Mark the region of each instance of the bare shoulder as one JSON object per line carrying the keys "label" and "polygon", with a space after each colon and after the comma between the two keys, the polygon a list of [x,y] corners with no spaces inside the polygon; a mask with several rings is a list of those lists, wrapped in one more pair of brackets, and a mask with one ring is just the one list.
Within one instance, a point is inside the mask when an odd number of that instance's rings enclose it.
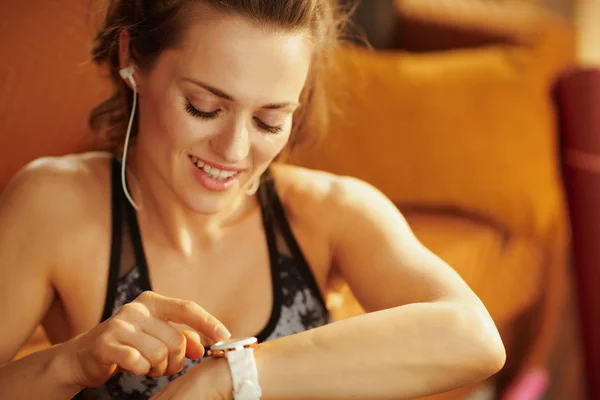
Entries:
{"label": "bare shoulder", "polygon": [[299,227],[315,240],[326,242],[333,248],[341,241],[347,241],[348,236],[359,235],[361,231],[375,229],[379,230],[389,224],[406,227],[406,223],[395,205],[381,192],[370,184],[357,178],[333,174],[328,172],[308,169],[296,166],[275,164],[272,169],[278,192],[289,220],[295,227]]}
{"label": "bare shoulder", "polygon": [[[359,179],[295,166],[274,164],[272,170],[278,193],[299,244],[323,291],[330,276],[331,269],[336,263],[336,252],[349,246],[354,247],[359,243],[363,246],[366,240],[372,242],[372,237],[384,238],[397,237],[396,232],[401,231],[406,232],[406,224],[394,204],[373,186]],[[388,227],[393,225],[396,230],[392,233],[381,234]]]}
{"label": "bare shoulder", "polygon": [[[72,154],[63,156],[51,157],[42,157],[34,160],[25,165],[16,175],[13,181],[28,185],[26,184],[34,182],[39,184],[46,180],[49,185],[69,183],[74,189],[78,187],[84,188],[86,186],[90,187],[94,185],[96,180],[107,174],[110,165],[111,155],[105,152],[86,152],[88,153]],[[87,178],[97,178],[95,179],[85,179]]]}
{"label": "bare shoulder", "polygon": [[58,217],[73,216],[84,207],[89,209],[98,205],[98,201],[102,201],[100,194],[104,193],[109,189],[108,182],[109,176],[110,156],[105,153],[96,152],[70,155],[59,157],[45,157],[34,160],[22,168],[11,180],[2,194],[2,203],[6,206],[10,206],[27,209],[28,213],[34,213],[35,217],[40,217],[44,215]]}
{"label": "bare shoulder", "polygon": [[28,247],[47,254],[61,252],[61,247],[68,247],[86,243],[97,238],[99,233],[106,231],[108,218],[110,211],[110,183],[110,157],[103,153],[87,153],[85,154],[42,158],[32,161],[24,167],[14,176],[0,196],[0,236],[5,243],[22,242],[26,241]]}
{"label": "bare shoulder", "polygon": [[291,221],[304,227],[315,236],[320,236],[320,240],[326,240],[331,248],[337,247],[341,244],[353,242],[357,238],[362,238],[368,231],[371,236],[379,235],[386,240],[404,238],[406,242],[412,242],[414,237],[406,221],[394,203],[373,185],[355,177],[345,176],[288,165],[277,165],[272,171],[287,214]]}
{"label": "bare shoulder", "polygon": [[377,189],[369,183],[354,177],[338,175],[323,171],[309,169],[291,165],[275,164],[272,169],[282,201],[291,211],[317,213],[361,212],[374,205],[391,205],[390,201]]}
{"label": "bare shoulder", "polygon": [[341,177],[327,172],[309,169],[292,165],[276,163],[272,165],[271,169],[277,188],[278,194],[290,218],[305,217],[308,213],[312,214],[324,212],[329,208],[336,196],[337,187],[340,183]]}

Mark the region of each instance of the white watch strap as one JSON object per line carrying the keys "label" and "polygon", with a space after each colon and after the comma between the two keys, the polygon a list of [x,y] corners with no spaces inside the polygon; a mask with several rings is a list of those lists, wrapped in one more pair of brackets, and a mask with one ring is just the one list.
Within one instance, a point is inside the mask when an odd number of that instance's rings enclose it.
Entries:
{"label": "white watch strap", "polygon": [[235,400],[259,400],[262,394],[258,378],[258,373],[255,360],[253,348],[245,348],[241,347],[234,351],[230,351],[226,353],[233,384],[233,394]]}

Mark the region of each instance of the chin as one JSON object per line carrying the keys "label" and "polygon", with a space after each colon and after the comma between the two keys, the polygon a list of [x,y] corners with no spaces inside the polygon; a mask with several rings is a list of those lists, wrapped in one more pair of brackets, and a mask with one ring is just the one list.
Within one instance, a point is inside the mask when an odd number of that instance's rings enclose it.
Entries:
{"label": "chin", "polygon": [[195,193],[189,193],[182,199],[189,209],[199,214],[208,215],[216,214],[227,208],[234,201],[233,197],[233,193],[229,192],[212,193],[208,193],[204,190],[200,189]]}

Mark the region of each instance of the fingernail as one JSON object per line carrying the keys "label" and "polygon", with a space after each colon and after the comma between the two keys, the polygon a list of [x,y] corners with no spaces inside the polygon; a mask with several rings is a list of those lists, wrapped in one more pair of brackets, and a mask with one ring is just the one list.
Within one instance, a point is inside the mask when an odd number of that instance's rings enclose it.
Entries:
{"label": "fingernail", "polygon": [[216,330],[216,332],[219,337],[219,338],[228,339],[231,337],[231,334],[224,325],[217,325]]}

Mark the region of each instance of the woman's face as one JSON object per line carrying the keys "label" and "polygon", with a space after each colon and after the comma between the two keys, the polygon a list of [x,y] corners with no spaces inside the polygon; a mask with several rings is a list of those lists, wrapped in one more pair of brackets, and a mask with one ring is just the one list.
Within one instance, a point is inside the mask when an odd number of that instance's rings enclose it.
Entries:
{"label": "woman's face", "polygon": [[213,18],[205,18],[188,28],[179,46],[161,54],[151,72],[136,74],[139,81],[139,133],[137,141],[137,163],[154,179],[161,180],[184,205],[197,212],[207,214],[215,213],[242,197],[287,143],[292,125],[292,116],[298,105],[299,98],[308,74],[312,49],[306,33],[264,29],[241,17],[219,15]]}

